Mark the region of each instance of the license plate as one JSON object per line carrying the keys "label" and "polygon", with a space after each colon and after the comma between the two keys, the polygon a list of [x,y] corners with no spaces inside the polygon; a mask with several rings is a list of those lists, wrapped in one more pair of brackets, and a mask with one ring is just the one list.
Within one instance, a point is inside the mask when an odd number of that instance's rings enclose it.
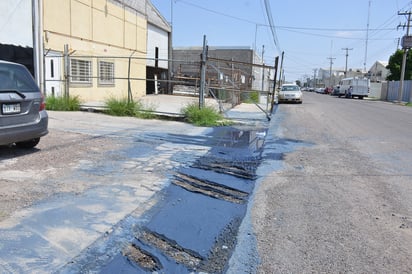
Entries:
{"label": "license plate", "polygon": [[18,103],[14,104],[3,104],[2,107],[2,113],[5,114],[13,114],[20,113],[21,111],[21,105]]}

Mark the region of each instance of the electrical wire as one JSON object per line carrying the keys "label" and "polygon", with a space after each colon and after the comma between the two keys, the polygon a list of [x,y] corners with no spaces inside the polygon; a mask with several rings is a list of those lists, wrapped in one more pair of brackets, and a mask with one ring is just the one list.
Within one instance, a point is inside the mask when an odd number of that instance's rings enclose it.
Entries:
{"label": "electrical wire", "polygon": [[274,43],[277,49],[279,54],[283,53],[282,52],[281,47],[280,49],[279,41],[277,36],[276,29],[273,19],[271,11],[270,4],[268,0],[264,0],[266,12],[270,26],[270,30],[271,30]]}

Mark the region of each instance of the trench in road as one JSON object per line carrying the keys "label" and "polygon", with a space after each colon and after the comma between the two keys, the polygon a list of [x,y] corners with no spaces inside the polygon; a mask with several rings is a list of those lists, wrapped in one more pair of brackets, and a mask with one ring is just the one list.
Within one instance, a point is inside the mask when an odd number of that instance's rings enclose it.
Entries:
{"label": "trench in road", "polygon": [[[210,138],[199,140],[176,134],[167,136],[168,142],[191,143],[201,141],[203,145],[211,146],[209,152],[189,166],[179,168],[170,180],[170,185],[161,192],[162,199],[138,221],[129,216],[118,225],[118,229],[130,230],[133,236],[131,241],[116,244],[121,248],[105,261],[97,264],[94,258],[103,256],[106,248],[116,242],[117,230],[99,240],[109,244],[100,243],[90,247],[77,258],[64,267],[61,272],[71,273],[77,271],[97,271],[103,273],[121,272],[126,273],[142,273],[156,271],[171,273],[190,273],[194,271],[214,272],[223,272],[236,244],[236,238],[239,226],[245,214],[248,200],[254,188],[254,184],[257,177],[256,170],[260,163],[266,129],[225,127],[214,128]],[[166,137],[160,134],[149,136],[153,139]]]}

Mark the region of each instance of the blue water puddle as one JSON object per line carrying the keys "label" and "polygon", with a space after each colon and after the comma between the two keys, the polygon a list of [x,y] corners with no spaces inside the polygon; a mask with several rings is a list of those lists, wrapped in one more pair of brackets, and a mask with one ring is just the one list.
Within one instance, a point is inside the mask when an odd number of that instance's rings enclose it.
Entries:
{"label": "blue water puddle", "polygon": [[254,187],[254,180],[239,178],[230,175],[213,172],[207,170],[196,168],[181,168],[180,172],[188,175],[197,177],[199,180],[206,180],[210,181],[217,182],[222,185],[239,190],[244,192],[251,193]]}
{"label": "blue water puddle", "polygon": [[184,191],[179,187],[171,185],[167,194],[168,203],[166,207],[159,212],[146,226],[146,228],[169,239],[173,239],[179,245],[195,252],[205,259],[207,257],[216,240],[216,236],[224,229],[231,220],[242,217],[246,208],[245,205],[236,204],[193,193],[188,191]]}
{"label": "blue water puddle", "polygon": [[[188,166],[184,165],[175,171],[175,175],[170,178],[170,184],[158,194],[157,204],[137,219],[130,215],[117,224],[112,232],[97,241],[71,263],[61,269],[63,273],[75,273],[79,271],[88,271],[96,273],[189,273],[197,272],[222,273],[228,270],[230,259],[235,249],[242,248],[256,253],[252,236],[247,242],[248,246],[236,247],[241,224],[248,212],[254,189],[261,177],[281,167],[284,154],[294,151],[299,146],[311,145],[297,140],[277,138],[277,124],[268,130],[264,128],[249,128],[221,127],[216,129],[207,136],[200,138],[177,134],[151,134],[147,136],[155,145],[164,142],[205,146],[210,148],[207,153]],[[248,261],[251,254],[245,253],[243,261]],[[136,156],[131,148],[127,156]],[[251,228],[242,231],[252,235]],[[138,144],[142,140],[135,140]]]}
{"label": "blue water puddle", "polygon": [[[211,138],[204,138],[195,140],[183,135],[168,136],[168,140],[174,142],[187,142],[191,144],[206,145],[210,146],[209,152],[198,160],[191,167],[183,167],[176,171],[177,176],[184,176],[189,184],[182,186],[173,182],[163,191],[162,200],[148,214],[148,222],[143,225],[135,238],[128,246],[132,245],[142,253],[147,253],[156,266],[148,269],[143,265],[144,258],[128,257],[123,248],[99,273],[111,273],[115,270],[125,273],[150,273],[154,271],[161,273],[190,273],[194,271],[202,271],[210,273],[222,272],[226,269],[228,261],[236,243],[236,236],[240,223],[246,212],[248,199],[253,191],[256,177],[256,170],[259,165],[266,133],[266,129],[241,129],[229,127],[216,128]],[[223,198],[217,195],[230,193],[229,198]],[[150,136],[154,138],[163,138],[163,136]]]}

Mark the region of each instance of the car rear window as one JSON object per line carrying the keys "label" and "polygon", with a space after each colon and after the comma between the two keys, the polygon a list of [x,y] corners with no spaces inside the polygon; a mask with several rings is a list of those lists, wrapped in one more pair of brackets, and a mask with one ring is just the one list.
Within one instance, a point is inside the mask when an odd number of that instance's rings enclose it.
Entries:
{"label": "car rear window", "polygon": [[296,91],[300,90],[299,86],[294,86],[290,85],[292,86],[284,86],[282,87],[282,91]]}
{"label": "car rear window", "polygon": [[25,67],[17,65],[5,63],[0,63],[0,90],[17,90],[23,92],[37,92],[38,88],[33,78],[29,72]]}

